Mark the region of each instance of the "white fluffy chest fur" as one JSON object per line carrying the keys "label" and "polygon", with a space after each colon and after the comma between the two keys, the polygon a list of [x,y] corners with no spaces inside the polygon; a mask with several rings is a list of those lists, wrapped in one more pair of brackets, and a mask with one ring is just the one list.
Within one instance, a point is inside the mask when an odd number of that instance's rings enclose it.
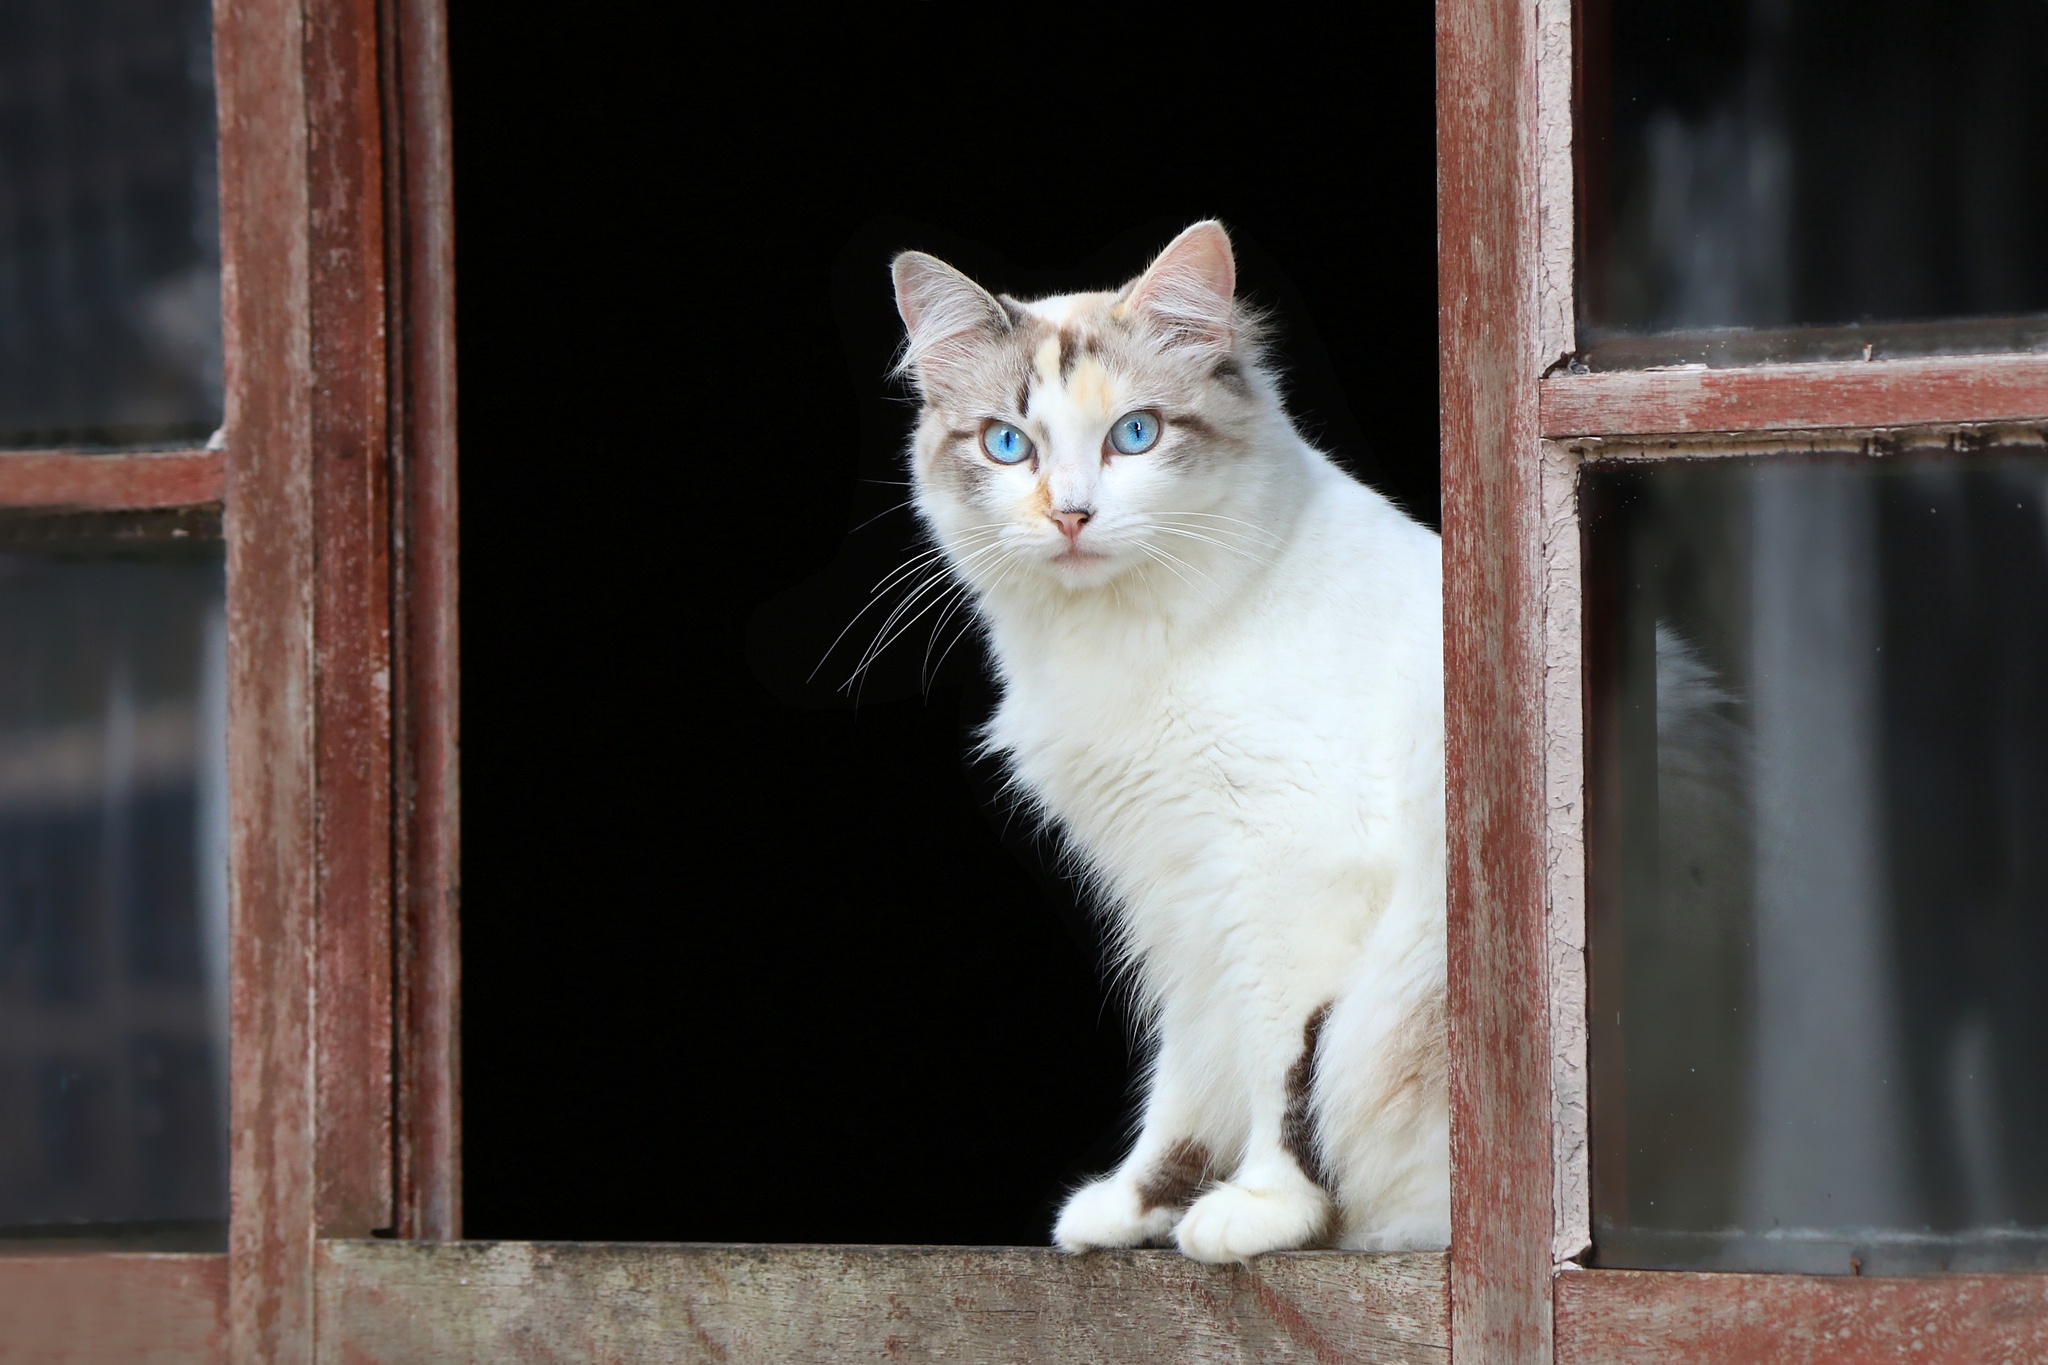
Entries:
{"label": "white fluffy chest fur", "polygon": [[[1183,623],[1161,619],[1151,598],[1108,593],[1034,612],[995,593],[988,603],[991,634],[1006,690],[988,739],[1009,756],[1021,785],[1066,829],[1122,919],[1149,995],[1165,982],[1203,974],[1174,954],[1215,954],[1251,920],[1294,916],[1296,931],[1335,949],[1356,951],[1379,914],[1404,860],[1440,829],[1442,816],[1440,587],[1434,539],[1364,489],[1323,467],[1282,551],[1232,587],[1233,597]],[[1334,978],[1339,960],[1319,952],[1301,967]]]}

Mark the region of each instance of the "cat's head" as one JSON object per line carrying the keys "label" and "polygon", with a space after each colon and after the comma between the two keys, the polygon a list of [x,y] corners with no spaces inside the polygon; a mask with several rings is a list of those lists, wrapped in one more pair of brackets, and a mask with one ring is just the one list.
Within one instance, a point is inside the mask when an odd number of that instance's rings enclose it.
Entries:
{"label": "cat's head", "polygon": [[1209,220],[1186,229],[1140,276],[1115,292],[1071,294],[1029,302],[993,295],[953,268],[922,252],[904,252],[893,261],[897,306],[908,333],[901,369],[913,378],[924,407],[911,452],[917,505],[962,574],[985,591],[997,583],[1090,592],[1132,577],[1210,578],[1224,563],[1257,560],[1274,540],[1262,523],[1264,492],[1274,480],[1273,450],[1292,436],[1271,383],[1259,365],[1257,319],[1235,296],[1235,264],[1222,225]]}

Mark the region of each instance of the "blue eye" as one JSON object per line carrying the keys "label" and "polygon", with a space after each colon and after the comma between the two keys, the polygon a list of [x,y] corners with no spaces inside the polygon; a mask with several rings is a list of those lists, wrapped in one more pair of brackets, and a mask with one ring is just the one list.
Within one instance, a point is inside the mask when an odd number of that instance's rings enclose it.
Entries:
{"label": "blue eye", "polygon": [[1128,413],[1118,419],[1110,434],[1111,444],[1117,452],[1128,455],[1140,454],[1150,449],[1158,440],[1162,428],[1157,414],[1141,410]]}
{"label": "blue eye", "polygon": [[1013,425],[1002,422],[992,422],[984,430],[981,440],[983,449],[990,458],[1002,465],[1015,465],[1030,457],[1034,448],[1028,437]]}

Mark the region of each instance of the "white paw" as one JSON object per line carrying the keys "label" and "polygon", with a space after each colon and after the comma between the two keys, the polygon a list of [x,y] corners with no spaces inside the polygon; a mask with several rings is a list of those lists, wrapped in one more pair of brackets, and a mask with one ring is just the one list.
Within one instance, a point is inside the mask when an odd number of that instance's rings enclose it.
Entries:
{"label": "white paw", "polygon": [[1090,1183],[1074,1193],[1065,1204],[1056,1223],[1053,1236],[1057,1247],[1072,1253],[1100,1249],[1133,1247],[1163,1240],[1172,1232],[1179,1209],[1162,1206],[1143,1211],[1137,1188],[1115,1175]]}
{"label": "white paw", "polygon": [[1193,1260],[1211,1263],[1240,1262],[1269,1251],[1299,1248],[1321,1240],[1330,1214],[1326,1195],[1306,1182],[1299,1188],[1260,1190],[1225,1183],[1196,1200],[1177,1225],[1176,1236],[1181,1251]]}

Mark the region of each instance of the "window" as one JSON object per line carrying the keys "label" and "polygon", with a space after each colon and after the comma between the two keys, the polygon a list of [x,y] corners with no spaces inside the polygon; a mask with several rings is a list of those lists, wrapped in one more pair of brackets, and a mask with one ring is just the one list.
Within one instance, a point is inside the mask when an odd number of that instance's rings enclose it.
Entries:
{"label": "window", "polygon": [[[1440,7],[1441,246],[1447,378],[1445,480],[1453,752],[1454,1352],[1513,1359],[1858,1359],[1911,1346],[1951,1359],[2026,1357],[2043,1349],[2038,1279],[1971,1272],[2037,1269],[2028,1180],[1996,1181],[1956,1149],[2028,1142],[2024,1099],[2004,1102],[1982,1056],[2026,1057],[2031,1034],[1997,1012],[1999,966],[1955,957],[2031,952],[1996,936],[2039,915],[2026,868],[1967,907],[1928,893],[1931,878],[1987,879],[2036,799],[2026,777],[1999,784],[1998,763],[2032,743],[2000,693],[2031,678],[2030,644],[1988,621],[2039,610],[2038,527],[2022,519],[2044,475],[2039,424],[2048,408],[2035,261],[2000,244],[2037,207],[2038,117],[1985,66],[1955,85],[1939,77],[2040,16],[1986,5],[1922,30],[1906,13],[1802,3],[1699,13],[1616,0],[1611,4]],[[1821,93],[1844,64],[1889,84],[1869,122]],[[1951,152],[1996,106],[1998,133],[1969,164]],[[1970,547],[1958,559],[1929,521],[1971,515]],[[1965,679],[1929,660],[1965,640],[1978,669]],[[2011,181],[1988,170],[2007,148],[2026,163]],[[1926,212],[1937,179],[1953,213]]]}
{"label": "window", "polygon": [[[445,100],[439,6],[399,4],[344,13],[258,5],[98,3],[17,7],[5,22],[4,331],[0,331],[0,536],[10,665],[0,715],[5,768],[7,1093],[0,1219],[15,1234],[0,1261],[0,1338],[29,1358],[310,1359],[316,1238],[449,1235],[458,1225],[453,1068],[453,402]],[[38,1116],[27,1162],[19,1148],[23,1112]]]}
{"label": "window", "polygon": [[[1906,887],[1984,865],[1969,849],[1924,866],[1877,853],[1899,821],[1957,820],[1942,792],[1971,788],[1968,837],[2022,821],[2036,658],[2008,648],[2036,598],[2004,556],[2030,554],[2048,403],[2037,259],[2000,234],[2028,218],[2030,143],[1994,142],[1962,169],[1932,131],[1894,164],[1872,154],[1803,74],[1830,54],[1821,9],[1757,7],[1672,35],[1630,0],[1442,0],[1436,12],[1439,357],[1450,767],[1454,1238],[1450,1256],[1285,1255],[1218,1271],[1164,1253],[1065,1259],[1040,1248],[464,1243],[457,1055],[454,375],[449,97],[442,5],[422,0],[349,8],[223,0],[210,20],[219,223],[205,204],[207,107],[187,54],[204,12],[178,8],[185,48],[100,44],[141,22],[108,2],[108,24],[0,42],[0,64],[47,50],[153,95],[114,143],[174,147],[105,173],[162,230],[112,261],[93,319],[119,333],[106,365],[71,364],[43,302],[1,308],[0,421],[0,626],[38,633],[39,666],[92,678],[92,716],[26,708],[16,677],[0,687],[0,895],[51,888],[97,907],[124,990],[163,1021],[122,1030],[91,1064],[40,1072],[0,1055],[0,1081],[76,1131],[115,1132],[133,1156],[128,1181],[57,1212],[121,1234],[0,1254],[0,1336],[46,1355],[253,1361],[618,1351],[798,1358],[890,1351],[996,1359],[1232,1355],[1481,1360],[1858,1359],[1919,1340],[1958,1360],[2048,1353],[2038,1275],[2028,1238],[1972,1239],[1988,1223],[2039,1224],[2024,1178],[1956,1184],[1950,1244],[1862,1239],[1704,1239],[1776,1215],[1727,1173],[1653,1142],[1660,1107],[1718,1108],[1769,1021],[1773,972],[1926,937],[1912,902],[1880,922],[1854,885],[1806,894],[1828,869]],[[1868,798],[1774,847],[1740,836],[1693,857],[1660,835],[1713,827],[1658,766],[1659,653],[1692,679],[1701,722],[1749,779],[1733,823],[1754,835],[1763,803],[1818,787]],[[2021,205],[1957,224],[1917,215],[1863,277],[1802,251],[1796,193],[1836,211],[1909,172],[1937,188],[1998,183]],[[1940,1047],[1896,1052],[1924,1098],[2030,1035],[1980,1003],[2000,975],[1977,961],[1899,979],[1936,985],[1916,1016],[1874,991],[1832,1018],[1941,1019]],[[1853,662],[1880,641],[1900,655],[1974,649],[2006,693]],[[2024,50],[2037,18],[1981,6],[1955,22],[1981,72]],[[1348,141],[1326,163],[1243,157],[1323,210],[1357,162]],[[15,258],[115,239],[81,198]],[[53,1000],[76,988],[84,940],[30,938]],[[579,431],[578,491],[642,459]],[[1694,1058],[1658,1044],[1700,1036],[1723,1007],[1757,1016]],[[0,1110],[0,1222],[45,1216],[7,1211],[18,1109]],[[1957,545],[1920,520],[1922,506],[2000,530]],[[578,149],[538,138],[510,150],[568,176]],[[765,117],[756,86],[688,135]],[[1688,959],[1658,951],[1664,912],[1692,914]],[[0,990],[25,959],[13,911],[0,920]],[[2022,72],[2010,90],[2009,139],[2040,123]],[[694,381],[651,363],[628,380],[689,398]],[[1990,1083],[1951,1108],[2018,1123]],[[1776,1053],[1786,1090],[1832,1043]],[[1872,1104],[1869,1052],[1829,1082]],[[547,262],[526,283],[574,291],[579,262]],[[691,77],[736,51],[707,41],[677,58]],[[1045,125],[1025,119],[1003,168],[1026,165]],[[92,872],[79,843],[121,850],[120,876]],[[223,283],[217,348],[205,321],[215,262]],[[233,1005],[223,1025],[209,963],[224,964]],[[1992,924],[1979,955],[2024,957]],[[1919,261],[1949,273],[1917,284],[1889,276]],[[1821,690],[1845,699],[1832,717],[1798,705]],[[94,773],[93,808],[59,779]],[[1904,58],[1880,33],[1869,70]],[[1901,697],[1928,728],[1888,723]],[[50,273],[11,264],[1,290]],[[48,91],[9,73],[5,99]],[[93,1117],[121,1093],[126,1127]],[[1713,249],[1685,257],[1689,221]],[[509,213],[473,229],[513,236]],[[1657,75],[1672,50],[1699,63]]]}

